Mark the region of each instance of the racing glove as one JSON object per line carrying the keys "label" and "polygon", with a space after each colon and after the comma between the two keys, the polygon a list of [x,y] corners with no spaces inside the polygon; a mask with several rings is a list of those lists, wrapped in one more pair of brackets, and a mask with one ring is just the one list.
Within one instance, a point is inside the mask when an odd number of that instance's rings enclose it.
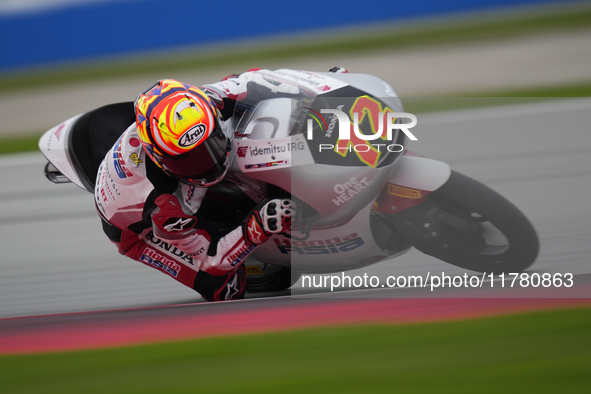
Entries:
{"label": "racing glove", "polygon": [[201,236],[196,228],[197,220],[195,216],[186,214],[183,210],[181,204],[176,196],[169,194],[163,194],[156,198],[155,202],[157,207],[151,214],[153,226],[153,232],[155,236],[169,243],[178,247],[184,252],[194,257],[204,252],[209,245],[204,244],[206,240]]}
{"label": "racing glove", "polygon": [[244,240],[251,245],[259,245],[264,243],[274,234],[284,233],[290,230],[291,226],[292,218],[295,214],[295,204],[289,199],[265,199],[250,212],[243,225]]}

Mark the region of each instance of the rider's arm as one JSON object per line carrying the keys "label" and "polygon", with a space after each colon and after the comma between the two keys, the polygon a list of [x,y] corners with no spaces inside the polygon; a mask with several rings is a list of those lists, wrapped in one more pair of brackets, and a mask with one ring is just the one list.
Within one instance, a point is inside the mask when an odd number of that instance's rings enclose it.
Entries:
{"label": "rider's arm", "polygon": [[264,201],[260,204],[249,214],[244,222],[231,231],[221,236],[216,235],[215,230],[207,230],[208,222],[199,215],[188,215],[183,211],[179,201],[174,195],[164,194],[155,199],[157,207],[152,214],[153,229],[155,236],[177,247],[198,262],[199,269],[213,275],[224,275],[235,271],[255,249],[259,245],[267,241],[273,234],[288,231],[293,213],[290,200],[276,200]]}

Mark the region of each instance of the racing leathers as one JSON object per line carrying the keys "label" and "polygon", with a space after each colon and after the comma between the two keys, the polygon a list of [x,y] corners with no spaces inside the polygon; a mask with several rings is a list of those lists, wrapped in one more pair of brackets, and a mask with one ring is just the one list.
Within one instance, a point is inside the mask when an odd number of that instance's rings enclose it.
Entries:
{"label": "racing leathers", "polygon": [[[198,212],[208,189],[184,184],[164,173],[146,154],[141,144],[135,123],[128,127],[107,154],[99,167],[94,194],[96,206],[103,223],[103,229],[111,241],[117,245],[119,253],[159,270],[198,292],[207,300],[227,300],[239,298],[244,294],[246,287],[246,276],[243,263],[256,247],[265,242],[275,233],[286,231],[289,227],[292,212],[289,200],[263,200],[247,217],[244,222],[228,232],[221,233]],[[212,97],[226,120],[231,116],[236,98],[240,90],[243,76],[232,76],[219,83],[203,86],[202,90]]]}

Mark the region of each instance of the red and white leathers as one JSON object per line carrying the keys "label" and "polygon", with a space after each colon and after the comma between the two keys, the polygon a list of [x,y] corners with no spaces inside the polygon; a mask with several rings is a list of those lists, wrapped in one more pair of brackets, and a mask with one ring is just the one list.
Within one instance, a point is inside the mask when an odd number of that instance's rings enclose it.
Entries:
{"label": "red and white leathers", "polygon": [[[198,211],[207,189],[183,184],[163,173],[146,155],[141,143],[134,122],[123,134],[107,154],[99,168],[94,192],[96,207],[103,221],[103,228],[121,254],[164,272],[181,283],[202,293],[196,284],[198,272],[210,274],[205,281],[212,282],[211,276],[227,278],[226,282],[219,282],[227,288],[220,292],[222,299],[231,299],[244,293],[245,276],[234,274],[258,244],[264,243],[272,234],[263,222],[265,217],[256,208],[243,224],[224,234],[220,234],[203,218],[199,216]],[[235,101],[240,92],[247,77],[255,71],[250,71],[240,76],[233,76],[215,84],[207,85],[201,88],[213,98],[227,120],[232,114]],[[209,299],[217,299],[217,295],[209,295]],[[237,284],[238,280],[244,281],[243,285]]]}
{"label": "red and white leathers", "polygon": [[[134,124],[127,129],[109,152],[99,167],[95,189],[95,202],[101,217],[114,227],[121,230],[120,240],[116,243],[120,253],[165,272],[180,282],[192,288],[198,271],[202,270],[213,275],[224,275],[235,271],[240,263],[254,250],[254,246],[245,244],[242,225],[226,234],[217,241],[217,253],[209,256],[208,252],[212,236],[205,230],[201,229],[196,230],[189,245],[173,231],[167,233],[163,228],[154,228],[154,223],[150,223],[147,210],[161,209],[154,203],[158,196],[154,185],[147,175],[146,163],[149,161],[139,141]],[[177,183],[177,188],[164,196],[178,204],[175,211],[169,210],[170,217],[178,218],[196,214],[208,189]]]}

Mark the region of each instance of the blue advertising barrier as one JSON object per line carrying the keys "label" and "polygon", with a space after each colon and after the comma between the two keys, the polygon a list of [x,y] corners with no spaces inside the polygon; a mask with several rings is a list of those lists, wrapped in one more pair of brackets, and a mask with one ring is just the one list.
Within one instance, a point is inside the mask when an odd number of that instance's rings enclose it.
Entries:
{"label": "blue advertising barrier", "polygon": [[212,44],[237,38],[251,38],[366,23],[396,21],[412,18],[493,9],[506,6],[551,3],[557,0],[433,0],[411,1],[377,0],[362,2],[345,0],[328,2],[301,0],[287,3],[274,0],[258,0],[237,2],[223,1],[173,0],[122,0],[71,6],[18,14],[0,15],[0,71],[14,70],[24,67],[95,58],[106,55],[117,55],[143,51],[203,44]]}

